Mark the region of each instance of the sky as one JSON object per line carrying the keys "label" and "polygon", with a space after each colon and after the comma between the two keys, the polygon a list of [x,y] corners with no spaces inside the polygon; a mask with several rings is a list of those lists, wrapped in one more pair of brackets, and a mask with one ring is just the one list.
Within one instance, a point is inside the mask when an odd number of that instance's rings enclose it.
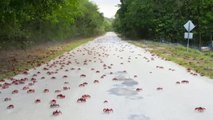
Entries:
{"label": "sky", "polygon": [[117,5],[120,4],[120,0],[89,0],[93,2],[97,5],[98,5],[99,11],[103,13],[105,17],[111,18],[114,17],[115,13],[116,15],[116,12],[118,9]]}

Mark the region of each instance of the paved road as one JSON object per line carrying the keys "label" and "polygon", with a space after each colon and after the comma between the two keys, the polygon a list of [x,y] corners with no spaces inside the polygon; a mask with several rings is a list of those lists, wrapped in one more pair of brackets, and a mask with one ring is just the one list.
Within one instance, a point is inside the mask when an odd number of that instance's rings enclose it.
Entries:
{"label": "paved road", "polygon": [[[182,67],[174,63],[162,59],[150,53],[144,49],[138,48],[123,41],[113,33],[107,33],[106,35],[98,38],[72,51],[68,52],[56,59],[49,62],[49,63],[28,71],[23,74],[18,75],[9,80],[0,83],[0,120],[213,120],[213,80],[208,78],[194,75]],[[207,109],[202,112],[193,110],[197,107],[203,107]],[[59,111],[52,115],[55,110]]]}

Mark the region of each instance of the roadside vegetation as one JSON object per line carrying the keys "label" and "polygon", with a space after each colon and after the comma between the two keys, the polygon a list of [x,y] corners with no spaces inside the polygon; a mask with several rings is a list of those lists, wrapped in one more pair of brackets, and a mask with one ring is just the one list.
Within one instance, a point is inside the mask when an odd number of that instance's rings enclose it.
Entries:
{"label": "roadside vegetation", "polygon": [[91,38],[80,39],[76,39],[71,41],[67,41],[58,43],[52,43],[54,42],[49,43],[41,44],[43,45],[38,45],[29,49],[25,50],[27,51],[21,50],[17,50],[1,51],[0,54],[1,54],[0,59],[1,62],[0,63],[1,68],[0,71],[0,80],[3,79],[14,76],[15,75],[21,73],[27,69],[30,69],[41,65],[46,63],[51,60],[61,55],[65,52],[67,52],[77,47],[90,41],[94,39],[94,37],[89,37]]}
{"label": "roadside vegetation", "polygon": [[141,39],[145,39],[153,41],[158,41],[163,40],[168,42],[175,43],[186,44],[186,40],[184,40],[183,36],[186,31],[183,26],[188,20],[192,20],[196,27],[192,32],[194,33],[194,38],[192,42],[191,42],[193,46],[199,47],[210,44],[212,39],[213,31],[213,0],[120,0],[121,2],[120,8],[117,12],[114,24],[115,31],[126,37],[130,38]]}
{"label": "roadside vegetation", "polygon": [[36,45],[34,44],[42,44],[46,42],[55,41],[61,41],[73,38],[93,36],[101,34],[110,28],[108,21],[104,18],[103,14],[98,11],[98,7],[93,3],[88,0],[0,0],[0,27],[1,25],[0,34],[0,50],[11,49],[25,49],[31,47]]}
{"label": "roadside vegetation", "polygon": [[191,49],[190,48],[188,52],[186,51],[186,47],[181,46],[183,45],[169,44],[161,43],[157,42],[145,41],[127,41],[130,43],[140,47],[144,48],[157,55],[170,61],[172,61],[189,69],[193,70],[202,75],[209,76],[207,77],[213,78],[213,53],[211,52],[200,52],[199,50]]}
{"label": "roadside vegetation", "polygon": [[1,0],[0,3],[0,60],[0,79],[4,79],[15,75],[22,72],[23,70],[32,68],[40,65],[47,62],[52,59],[64,53],[64,52],[72,50],[74,48],[91,40],[96,36],[100,35],[108,31],[112,30],[112,19],[106,18],[98,10],[98,6],[88,0]]}

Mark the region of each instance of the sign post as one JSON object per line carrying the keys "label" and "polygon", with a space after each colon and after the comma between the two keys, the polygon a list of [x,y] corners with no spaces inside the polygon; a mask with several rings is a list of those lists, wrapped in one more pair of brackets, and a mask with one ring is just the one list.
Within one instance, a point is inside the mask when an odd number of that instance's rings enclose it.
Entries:
{"label": "sign post", "polygon": [[189,40],[192,39],[193,39],[193,33],[190,33],[190,31],[192,31],[195,27],[195,26],[190,19],[184,26],[184,28],[188,31],[184,33],[184,38],[187,39],[187,51],[188,53],[189,44]]}

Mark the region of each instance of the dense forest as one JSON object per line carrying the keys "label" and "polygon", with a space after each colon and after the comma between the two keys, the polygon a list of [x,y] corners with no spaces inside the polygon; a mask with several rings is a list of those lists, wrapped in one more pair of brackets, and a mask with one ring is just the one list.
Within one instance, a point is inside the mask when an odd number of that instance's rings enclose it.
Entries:
{"label": "dense forest", "polygon": [[154,40],[158,40],[158,41],[163,39],[167,41],[167,42],[180,43],[184,44],[186,41],[183,37],[184,32],[186,31],[183,26],[188,20],[192,20],[196,27],[192,32],[194,33],[194,38],[192,41],[193,45],[199,46],[203,45],[207,45],[212,39],[213,29],[213,0],[121,0],[120,8],[117,12],[116,17],[114,23],[114,27],[117,32],[124,36],[132,38]]}
{"label": "dense forest", "polygon": [[103,33],[106,30],[110,30],[110,23],[109,19],[105,19],[102,13],[98,12],[98,9],[96,5],[88,0],[1,0],[0,3],[0,49],[10,48],[16,47],[21,48],[25,48],[25,47],[34,45],[36,43],[41,43],[52,40],[58,41],[75,37],[84,36],[91,36]]}

